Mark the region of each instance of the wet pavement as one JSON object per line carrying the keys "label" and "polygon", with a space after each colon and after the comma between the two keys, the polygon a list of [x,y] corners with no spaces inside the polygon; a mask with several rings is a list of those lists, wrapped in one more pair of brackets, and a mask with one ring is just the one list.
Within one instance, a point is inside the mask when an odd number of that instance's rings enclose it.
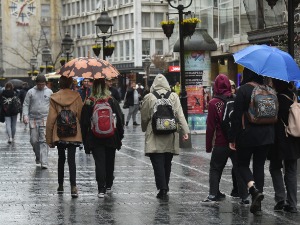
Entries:
{"label": "wet pavement", "polygon": [[112,191],[103,199],[97,198],[97,186],[95,180],[94,161],[91,155],[85,155],[84,151],[77,150],[76,160],[77,166],[77,184],[79,191],[79,199],[71,199],[68,169],[66,164],[65,179],[65,193],[57,196],[57,154],[56,149],[51,149],[49,153],[49,167],[46,171],[35,165],[34,155],[29,140],[29,131],[24,129],[24,125],[18,122],[17,127],[17,132],[14,143],[8,145],[4,124],[0,124],[0,224],[123,224],[133,225],[152,224],[274,224],[299,224],[300,218],[300,213],[294,214],[273,211],[274,203],[274,192],[268,168],[269,162],[266,163],[265,199],[262,204],[263,216],[253,216],[249,211],[249,206],[242,206],[238,204],[238,200],[230,197],[232,187],[231,176],[231,164],[228,162],[222,176],[220,188],[227,195],[225,200],[217,204],[205,204],[201,202],[208,195],[208,177],[210,154],[205,153],[205,135],[192,135],[193,149],[183,149],[180,156],[174,157],[170,184],[169,201],[161,201],[156,198],[157,191],[155,185],[153,171],[149,158],[144,156],[143,150],[144,144],[144,135],[139,127],[132,127],[132,121],[126,129],[122,150],[116,153],[115,179]]}

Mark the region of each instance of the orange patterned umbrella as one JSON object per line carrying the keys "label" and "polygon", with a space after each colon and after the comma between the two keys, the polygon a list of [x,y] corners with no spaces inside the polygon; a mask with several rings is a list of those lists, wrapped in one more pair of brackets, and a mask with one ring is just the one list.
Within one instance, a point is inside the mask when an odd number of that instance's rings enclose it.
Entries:
{"label": "orange patterned umbrella", "polygon": [[118,70],[112,65],[107,61],[101,59],[84,57],[80,57],[72,60],[65,64],[57,73],[63,76],[70,77],[78,76],[79,77],[90,78],[94,79],[105,78],[114,78],[118,76],[119,74]]}

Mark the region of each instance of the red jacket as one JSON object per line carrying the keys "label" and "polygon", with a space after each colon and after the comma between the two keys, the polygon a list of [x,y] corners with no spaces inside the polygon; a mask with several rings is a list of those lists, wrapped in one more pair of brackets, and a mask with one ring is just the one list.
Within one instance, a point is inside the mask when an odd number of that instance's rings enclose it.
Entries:
{"label": "red jacket", "polygon": [[[206,152],[211,152],[214,146],[223,147],[229,146],[229,144],[221,128],[221,124],[223,115],[224,102],[220,99],[218,98],[214,98],[209,102],[208,109],[207,123],[206,134]],[[226,96],[230,96],[232,95],[230,82],[227,76],[222,74],[221,74],[216,77],[214,87],[214,93],[216,96],[221,95]]]}

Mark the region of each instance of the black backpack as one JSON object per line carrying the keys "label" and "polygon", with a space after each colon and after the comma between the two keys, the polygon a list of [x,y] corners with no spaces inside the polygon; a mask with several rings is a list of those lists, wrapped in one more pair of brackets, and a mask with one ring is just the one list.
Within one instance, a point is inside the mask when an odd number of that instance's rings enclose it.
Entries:
{"label": "black backpack", "polygon": [[224,96],[215,96],[215,98],[217,98],[223,101],[224,103],[222,114],[223,115],[221,123],[221,128],[224,134],[225,138],[229,139],[229,133],[230,135],[231,129],[232,115],[234,110],[234,106],[235,96],[228,97]]}
{"label": "black backpack", "polygon": [[173,133],[177,131],[177,122],[169,96],[170,96],[171,92],[167,92],[166,94],[162,94],[160,95],[156,92],[155,91],[151,93],[157,98],[157,99],[154,105],[152,119],[152,127],[153,133],[158,135],[169,134]]}
{"label": "black backpack", "polygon": [[59,138],[70,137],[76,136],[77,134],[77,120],[76,113],[75,113],[71,110],[64,107],[63,108],[59,113],[57,117],[57,134]]}

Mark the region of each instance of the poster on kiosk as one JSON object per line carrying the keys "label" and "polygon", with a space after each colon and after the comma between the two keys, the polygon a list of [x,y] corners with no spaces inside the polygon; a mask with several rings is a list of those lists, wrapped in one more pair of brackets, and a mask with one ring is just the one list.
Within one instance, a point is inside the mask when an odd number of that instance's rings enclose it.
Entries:
{"label": "poster on kiosk", "polygon": [[206,129],[206,123],[208,102],[210,98],[210,83],[209,79],[211,70],[211,64],[209,52],[205,51],[185,51],[185,75],[188,106],[188,121],[189,127],[192,133],[205,133]]}

